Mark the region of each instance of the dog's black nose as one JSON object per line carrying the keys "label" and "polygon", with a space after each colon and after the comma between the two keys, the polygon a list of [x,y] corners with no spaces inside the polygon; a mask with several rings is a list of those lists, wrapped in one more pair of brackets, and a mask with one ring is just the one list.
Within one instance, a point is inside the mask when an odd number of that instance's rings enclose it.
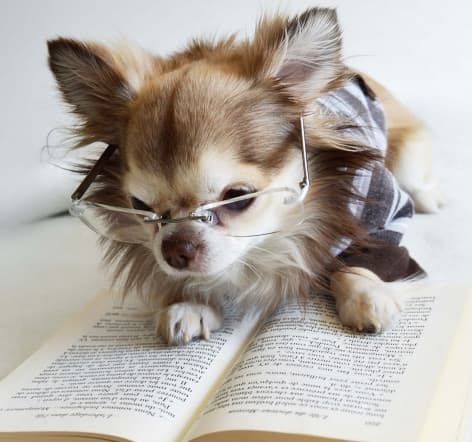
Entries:
{"label": "dog's black nose", "polygon": [[162,253],[164,258],[169,265],[177,269],[184,269],[188,268],[191,262],[196,258],[199,248],[197,243],[187,238],[177,237],[172,236],[162,241]]}

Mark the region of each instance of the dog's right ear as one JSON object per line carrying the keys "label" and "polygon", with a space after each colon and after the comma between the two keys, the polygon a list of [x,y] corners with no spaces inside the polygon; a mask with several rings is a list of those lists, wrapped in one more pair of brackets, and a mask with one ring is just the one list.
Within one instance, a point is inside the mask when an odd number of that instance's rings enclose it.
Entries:
{"label": "dog's right ear", "polygon": [[262,18],[258,24],[253,38],[246,47],[244,65],[251,78],[261,79],[268,78],[276,79],[289,95],[303,102],[310,102],[324,91],[327,85],[341,74],[344,69],[341,59],[341,32],[335,10],[326,8],[312,8],[297,16],[290,18],[279,16],[267,16]]}
{"label": "dog's right ear", "polygon": [[77,145],[83,145],[98,141],[114,144],[118,142],[121,129],[128,119],[128,105],[136,93],[139,86],[139,80],[143,80],[152,68],[152,61],[150,56],[138,48],[133,48],[128,45],[120,50],[115,52],[106,46],[95,43],[86,43],[71,39],[58,38],[48,41],[49,59],[49,66],[55,77],[59,88],[66,103],[70,105],[74,114],[79,118],[80,124],[76,132],[78,136]]}

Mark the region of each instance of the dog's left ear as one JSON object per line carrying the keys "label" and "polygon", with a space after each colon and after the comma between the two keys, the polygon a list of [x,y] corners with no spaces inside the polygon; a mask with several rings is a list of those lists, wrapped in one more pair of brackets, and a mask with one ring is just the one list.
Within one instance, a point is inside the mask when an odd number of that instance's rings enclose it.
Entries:
{"label": "dog's left ear", "polygon": [[289,19],[281,17],[263,18],[259,23],[256,29],[253,41],[248,45],[247,60],[247,67],[250,75],[258,79],[271,78],[277,79],[287,92],[296,99],[303,101],[307,101],[323,92],[328,83],[335,79],[344,69],[341,60],[341,34],[335,9],[321,8],[313,8],[296,17]]}

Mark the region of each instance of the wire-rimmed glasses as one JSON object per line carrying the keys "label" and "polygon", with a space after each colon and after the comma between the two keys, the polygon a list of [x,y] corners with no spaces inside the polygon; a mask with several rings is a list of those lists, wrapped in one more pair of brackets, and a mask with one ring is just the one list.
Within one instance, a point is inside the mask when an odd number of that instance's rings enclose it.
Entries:
{"label": "wire-rimmed glasses", "polygon": [[[161,215],[151,211],[112,206],[88,200],[82,197],[118,147],[114,145],[108,146],[72,195],[71,215],[77,217],[91,229],[100,235],[113,240],[128,243],[147,243],[151,240],[156,225],[160,228],[168,224],[193,221],[207,224],[221,230],[226,235],[238,237],[258,236],[275,233],[302,222],[304,218],[303,201],[309,188],[309,179],[303,117],[300,117],[303,171],[303,176],[298,189],[287,187],[274,187],[223,200],[206,203],[195,208],[183,216],[175,218]],[[240,204],[246,207],[241,211],[233,210]],[[277,214],[277,218],[267,216],[267,212]]]}

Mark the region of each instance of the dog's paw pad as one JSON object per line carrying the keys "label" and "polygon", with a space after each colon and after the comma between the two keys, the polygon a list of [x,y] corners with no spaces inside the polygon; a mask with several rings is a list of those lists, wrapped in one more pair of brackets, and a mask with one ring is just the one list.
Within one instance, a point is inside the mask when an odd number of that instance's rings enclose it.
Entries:
{"label": "dog's paw pad", "polygon": [[157,328],[158,334],[163,337],[168,344],[173,345],[180,345],[189,343],[192,339],[201,337],[205,339],[209,339],[211,331],[218,329],[222,323],[222,317],[219,311],[211,306],[187,302],[173,304],[166,308],[164,312],[160,313],[157,318],[158,323]]}
{"label": "dog's paw pad", "polygon": [[397,294],[389,290],[386,285],[383,287],[379,286],[371,288],[365,291],[353,294],[347,298],[338,300],[337,304],[337,308],[341,322],[359,332],[374,333],[379,333],[389,328],[396,320],[402,310],[402,304]]}

